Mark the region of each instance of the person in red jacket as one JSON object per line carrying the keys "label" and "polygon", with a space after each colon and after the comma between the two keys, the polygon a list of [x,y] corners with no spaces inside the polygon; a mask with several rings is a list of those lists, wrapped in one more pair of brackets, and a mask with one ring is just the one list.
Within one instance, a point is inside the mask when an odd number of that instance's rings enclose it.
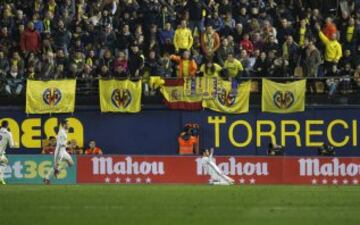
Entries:
{"label": "person in red jacket", "polygon": [[102,149],[96,146],[96,142],[93,140],[89,142],[89,147],[90,148],[86,149],[85,154],[88,155],[101,155],[103,154]]}
{"label": "person in red jacket", "polygon": [[248,35],[247,33],[243,35],[243,40],[241,40],[240,44],[242,48],[242,49],[246,50],[247,54],[250,55],[253,53],[254,49],[253,43],[250,41],[249,34]]}
{"label": "person in red jacket", "polygon": [[34,24],[31,22],[30,21],[27,25],[27,29],[25,29],[25,31],[21,33],[20,46],[22,51],[27,52],[36,52],[40,49],[41,37],[39,33],[34,29]]}

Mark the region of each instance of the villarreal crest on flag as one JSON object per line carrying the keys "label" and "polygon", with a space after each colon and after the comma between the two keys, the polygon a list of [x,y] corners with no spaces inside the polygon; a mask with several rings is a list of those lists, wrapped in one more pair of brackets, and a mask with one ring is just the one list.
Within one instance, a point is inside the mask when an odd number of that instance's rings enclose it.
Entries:
{"label": "villarreal crest on flag", "polygon": [[142,82],[137,80],[136,82],[128,80],[99,80],[99,90],[100,104],[101,112],[119,112],[136,113],[141,111],[141,104]]}
{"label": "villarreal crest on flag", "polygon": [[229,82],[231,81],[223,81],[216,95],[213,99],[203,100],[202,104],[204,108],[208,108],[214,111],[225,113],[235,114],[246,113],[249,111],[249,102],[251,85],[251,81],[244,82],[240,84]]}
{"label": "villarreal crest on flag", "polygon": [[288,83],[280,83],[274,82],[263,78],[262,83],[262,112],[283,113],[287,113],[300,112],[304,111],[305,107],[306,80],[302,80]]}
{"label": "villarreal crest on flag", "polygon": [[74,112],[75,104],[75,98],[76,80],[67,80],[49,81],[45,81],[27,80],[26,93],[26,113],[31,114],[61,113],[69,113]]}

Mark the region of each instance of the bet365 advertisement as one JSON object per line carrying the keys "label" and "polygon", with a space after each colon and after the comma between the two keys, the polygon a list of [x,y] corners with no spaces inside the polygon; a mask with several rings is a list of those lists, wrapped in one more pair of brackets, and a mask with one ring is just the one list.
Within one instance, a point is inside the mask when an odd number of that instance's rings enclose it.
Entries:
{"label": "bet365 advertisement", "polygon": [[[47,174],[49,170],[53,167],[53,156],[49,155],[8,155],[9,164],[5,170],[4,175],[5,180],[9,184],[42,184],[43,179]],[[76,157],[73,158],[75,165],[62,171],[58,176],[58,179],[52,179],[52,184],[72,184],[76,183]]]}

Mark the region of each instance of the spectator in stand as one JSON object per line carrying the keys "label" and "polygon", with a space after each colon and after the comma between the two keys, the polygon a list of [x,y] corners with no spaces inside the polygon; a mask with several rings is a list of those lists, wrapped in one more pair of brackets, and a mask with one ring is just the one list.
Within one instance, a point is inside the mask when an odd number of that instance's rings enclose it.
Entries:
{"label": "spectator in stand", "polygon": [[103,155],[103,153],[102,149],[96,146],[96,144],[95,140],[91,140],[89,143],[89,148],[85,150],[85,154],[88,155]]}
{"label": "spectator in stand", "polygon": [[140,52],[139,46],[135,43],[131,46],[131,49],[129,53],[129,58],[128,65],[130,76],[131,77],[139,78],[140,77],[143,75],[143,69],[145,61],[144,55]]}
{"label": "spectator in stand", "polygon": [[193,39],[191,30],[187,28],[186,24],[186,20],[182,20],[180,26],[176,29],[174,37],[174,42],[175,50],[180,52],[181,53],[186,50],[190,50],[193,44]]}
{"label": "spectator in stand", "polygon": [[45,142],[44,140],[43,144],[46,146],[43,146],[42,151],[41,153],[44,154],[54,154],[56,147],[56,138],[54,136],[50,136],[48,140]]}
{"label": "spectator in stand", "polygon": [[330,38],[323,33],[320,29],[320,25],[318,24],[315,26],[319,33],[319,36],[321,40],[325,46],[325,54],[324,58],[325,62],[324,66],[326,71],[331,71],[333,67],[337,65],[342,56],[342,47],[340,43],[336,40],[337,36],[336,32],[332,32],[328,31],[327,32],[328,35],[332,34]]}
{"label": "spectator in stand", "polygon": [[6,76],[10,68],[9,61],[7,58],[6,56],[5,58],[4,52],[0,50],[0,76],[2,77]]}
{"label": "spectator in stand", "polygon": [[126,54],[123,52],[121,51],[117,53],[118,55],[118,57],[114,60],[113,65],[113,69],[115,74],[113,75],[116,77],[127,77],[128,75],[128,60]]}
{"label": "spectator in stand", "polygon": [[7,81],[7,83],[5,87],[6,93],[11,96],[21,95],[24,85],[24,79],[22,74],[20,73],[17,65],[12,65],[10,70],[6,79]]}
{"label": "spectator in stand", "polygon": [[337,34],[337,30],[336,26],[333,22],[333,19],[329,17],[327,18],[326,19],[325,25],[322,31],[323,34],[329,39],[333,39],[334,35],[336,38]]}
{"label": "spectator in stand", "polygon": [[206,57],[211,58],[213,57],[220,46],[220,39],[218,33],[214,31],[211,24],[208,24],[206,27],[206,31],[201,34],[201,47],[203,52]]}
{"label": "spectator in stand", "polygon": [[358,65],[355,70],[353,76],[355,83],[355,84],[357,88],[358,92],[360,92],[360,65]]}
{"label": "spectator in stand", "polygon": [[360,38],[360,31],[358,26],[356,26],[354,18],[349,18],[347,25],[343,27],[342,31],[341,32],[341,41],[343,44],[345,49],[349,49],[353,54],[355,52],[356,44],[359,44]]}
{"label": "spectator in stand", "polygon": [[64,24],[63,20],[59,20],[58,23],[58,27],[53,36],[53,37],[55,48],[64,50],[65,55],[69,55],[69,49],[71,41],[71,36],[72,38],[70,31],[68,31]]}
{"label": "spectator in stand", "polygon": [[[303,70],[304,68],[304,75],[307,77],[314,78],[318,77],[318,75],[319,67],[322,61],[321,58],[321,54],[319,50],[318,50],[313,42],[310,42],[307,48],[304,63]],[[315,81],[310,79],[311,80],[307,80],[307,88],[310,93],[316,92]]]}
{"label": "spectator in stand", "polygon": [[311,30],[307,24],[305,19],[302,19],[299,24],[299,27],[295,30],[295,34],[294,38],[296,43],[301,47],[304,45],[306,39],[311,40],[313,37]]}
{"label": "spectator in stand", "polygon": [[171,54],[170,59],[178,64],[177,69],[177,77],[179,78],[190,77],[188,76],[193,77],[196,75],[197,69],[197,65],[195,61],[191,58],[190,53],[189,51],[184,51],[181,57],[176,55],[172,55]]}
{"label": "spectator in stand", "polygon": [[172,52],[174,47],[173,44],[174,35],[174,31],[170,23],[166,23],[164,29],[159,32],[159,35],[160,47],[163,52]]}
{"label": "spectator in stand", "polygon": [[189,0],[186,5],[186,9],[189,13],[189,26],[192,31],[194,31],[196,27],[197,28],[197,32],[200,33],[204,31],[203,11],[205,10],[205,5],[202,0]]}
{"label": "spectator in stand", "polygon": [[230,45],[227,38],[224,38],[222,41],[221,45],[218,51],[217,52],[217,62],[218,62],[220,66],[224,66],[224,64],[229,54],[234,54],[234,47]]}
{"label": "spectator in stand", "polygon": [[77,145],[77,141],[74,139],[73,139],[69,141],[68,146],[66,149],[67,152],[72,155],[79,155],[83,154],[83,151],[80,146]]}
{"label": "spectator in stand", "polygon": [[200,72],[202,73],[204,77],[220,77],[222,69],[222,68],[219,64],[215,63],[211,60],[208,60],[206,63],[202,64],[200,68]]}
{"label": "spectator in stand", "polygon": [[250,55],[253,53],[254,49],[253,43],[251,42],[250,37],[248,33],[245,33],[243,36],[243,38],[240,43],[241,48],[245,50],[246,50],[247,54]]}
{"label": "spectator in stand", "polygon": [[292,36],[287,36],[286,41],[283,45],[282,48],[283,52],[282,53],[283,59],[287,60],[289,62],[289,66],[290,74],[293,74],[296,66],[300,64],[299,49],[298,45],[295,43]]}
{"label": "spectator in stand", "polygon": [[279,29],[278,28],[277,38],[280,45],[284,44],[287,40],[288,36],[293,36],[294,34],[294,30],[291,25],[287,19],[288,18],[282,18],[281,21],[281,25]]}
{"label": "spectator in stand", "polygon": [[236,59],[235,58],[233,54],[229,54],[224,64],[224,69],[226,69],[226,77],[229,79],[235,79],[239,80],[241,76],[241,74],[244,70],[244,69],[240,61]]}
{"label": "spectator in stand", "polygon": [[31,52],[38,52],[40,48],[40,46],[41,40],[40,35],[34,28],[34,24],[31,22],[29,22],[25,31],[21,33],[21,37],[20,46],[22,51],[26,53]]}
{"label": "spectator in stand", "polygon": [[267,56],[265,52],[261,52],[259,57],[256,60],[254,67],[254,75],[257,77],[265,77],[267,72],[268,68]]}

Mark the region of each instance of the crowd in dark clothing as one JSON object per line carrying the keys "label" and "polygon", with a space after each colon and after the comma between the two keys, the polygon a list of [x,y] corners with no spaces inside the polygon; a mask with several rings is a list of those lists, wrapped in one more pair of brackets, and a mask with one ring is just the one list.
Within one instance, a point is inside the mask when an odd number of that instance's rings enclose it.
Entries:
{"label": "crowd in dark clothing", "polygon": [[[189,0],[29,0],[25,1],[5,0],[0,3],[0,92],[12,95],[19,95],[23,92],[26,79],[38,79],[42,80],[72,78],[84,78],[86,85],[93,85],[93,78],[141,78],[145,80],[150,76],[176,77],[197,76],[219,76],[225,79],[239,79],[246,77],[326,77],[324,84],[331,96],[341,87],[348,92],[360,84],[360,21],[360,0]],[[316,84],[309,82],[309,91],[316,91]]]}

